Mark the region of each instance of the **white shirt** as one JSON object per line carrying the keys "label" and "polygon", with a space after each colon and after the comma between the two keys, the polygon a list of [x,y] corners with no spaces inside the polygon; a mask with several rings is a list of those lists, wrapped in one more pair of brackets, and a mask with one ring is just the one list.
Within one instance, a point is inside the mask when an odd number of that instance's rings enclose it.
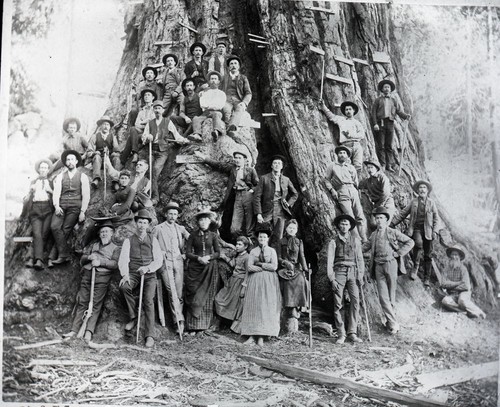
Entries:
{"label": "white shirt", "polygon": [[200,100],[200,105],[203,111],[208,110],[221,110],[224,106],[226,102],[226,93],[219,89],[211,89],[211,88],[202,92],[201,91]]}
{"label": "white shirt", "polygon": [[[59,207],[59,202],[62,190],[62,181],[63,175],[67,172],[70,179],[72,179],[76,174],[78,170],[76,169],[71,172],[66,168],[66,170],[62,172],[56,177],[54,181],[53,204],[55,207]],[[90,199],[90,183],[88,178],[86,174],[82,173],[81,176],[81,189],[82,199],[81,212],[85,213],[88,207]]]}

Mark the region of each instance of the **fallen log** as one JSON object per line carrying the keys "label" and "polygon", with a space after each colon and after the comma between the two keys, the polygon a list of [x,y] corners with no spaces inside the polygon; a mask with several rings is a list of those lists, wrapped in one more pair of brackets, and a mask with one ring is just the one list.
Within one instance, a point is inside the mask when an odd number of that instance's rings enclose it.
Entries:
{"label": "fallen log", "polygon": [[28,367],[37,366],[97,366],[96,362],[79,361],[65,360],[55,360],[39,359],[35,359],[31,361],[30,362],[28,366]]}
{"label": "fallen log", "polygon": [[499,362],[497,361],[472,366],[468,366],[459,368],[455,368],[441,371],[421,374],[415,377],[422,386],[417,389],[418,392],[425,392],[434,388],[461,383],[471,380],[476,380],[498,375],[499,367]]}
{"label": "fallen log", "polygon": [[17,346],[12,347],[16,350],[23,350],[37,348],[61,343],[64,341],[61,339],[56,339],[54,340],[44,341],[36,343],[29,344]]}
{"label": "fallen log", "polygon": [[364,397],[386,400],[410,406],[420,407],[446,406],[446,404],[418,395],[413,395],[385,389],[378,388],[353,381],[348,379],[335,377],[319,372],[284,364],[261,358],[248,355],[238,355],[242,359],[257,364],[268,369],[276,371],[287,376],[306,380],[317,384],[345,388],[355,392]]}

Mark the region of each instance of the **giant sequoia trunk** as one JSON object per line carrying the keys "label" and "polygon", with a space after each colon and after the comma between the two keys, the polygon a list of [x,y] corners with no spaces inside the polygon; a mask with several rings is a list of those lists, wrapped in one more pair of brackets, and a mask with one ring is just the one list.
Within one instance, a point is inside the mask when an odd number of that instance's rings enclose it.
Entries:
{"label": "giant sequoia trunk", "polygon": [[[117,118],[126,114],[126,100],[131,88],[131,82],[146,64],[158,63],[164,54],[174,52],[187,63],[189,56],[189,45],[196,40],[213,47],[218,34],[227,34],[234,52],[242,58],[245,73],[249,78],[253,93],[249,111],[254,119],[261,122],[262,128],[255,132],[247,128],[240,129],[235,138],[223,137],[215,145],[211,140],[172,151],[172,157],[160,180],[160,202],[157,208],[158,218],[162,221],[162,207],[171,199],[177,200],[183,208],[181,221],[193,226],[193,216],[201,202],[208,203],[222,215],[221,203],[227,177],[203,164],[175,164],[174,154],[192,154],[196,150],[201,150],[215,159],[229,158],[236,147],[249,149],[260,175],[269,171],[271,154],[285,154],[289,163],[284,173],[291,177],[301,196],[293,210],[302,226],[301,234],[306,244],[306,254],[314,269],[313,296],[315,303],[327,307],[333,302],[326,275],[325,247],[333,234],[332,221],[336,215],[335,206],[323,183],[326,167],[331,162],[338,139],[338,130],[329,124],[317,107],[320,90],[322,58],[310,51],[310,44],[325,50],[326,72],[352,81],[352,85],[325,79],[323,98],[332,111],[334,105],[348,99],[356,101],[360,108],[357,118],[370,130],[369,109],[377,95],[376,85],[383,77],[394,80],[406,111],[410,110],[409,96],[405,89],[398,46],[393,36],[390,5],[370,4],[328,3],[332,13],[307,10],[306,3],[277,0],[202,0],[148,0],[130,9],[126,18],[127,43],[113,89],[108,113]],[[401,176],[389,174],[400,207],[412,196],[411,185],[418,179],[426,178],[423,153],[416,127],[410,123],[403,164],[396,159],[402,166]],[[445,244],[455,240],[465,244],[470,252],[468,263],[477,297],[483,306],[493,301],[493,281],[481,265],[481,252],[465,235],[454,229],[444,210],[440,210],[448,234],[443,233]],[[399,279],[398,305],[403,319],[413,318],[419,310],[429,307],[435,300],[429,291],[425,291],[422,284],[404,278]],[[375,317],[379,312],[378,300],[372,283],[367,288],[368,311]],[[373,133],[368,129],[364,157],[375,157]],[[247,32],[267,38],[268,45],[261,47],[248,41]],[[372,63],[374,53],[383,51],[389,55],[390,63]],[[400,149],[404,134],[402,123],[397,119],[395,141]],[[351,59],[357,58],[369,61],[369,65],[356,63],[352,65],[336,60],[335,56]],[[444,245],[437,245],[437,264],[443,265]],[[180,25],[179,21],[197,30],[198,35]],[[260,113],[276,113],[275,117],[263,118]],[[154,45],[162,41],[173,41],[172,45]],[[223,225],[222,236],[227,237],[227,225]],[[21,304],[18,299],[12,306]]]}

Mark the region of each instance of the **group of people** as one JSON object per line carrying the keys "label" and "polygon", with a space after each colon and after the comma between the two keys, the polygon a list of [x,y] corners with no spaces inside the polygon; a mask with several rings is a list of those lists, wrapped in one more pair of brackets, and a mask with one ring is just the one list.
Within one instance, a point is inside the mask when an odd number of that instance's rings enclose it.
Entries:
{"label": "group of people", "polygon": [[[108,115],[97,121],[98,130],[88,140],[79,132],[81,125],[79,119],[71,118],[64,121],[63,152],[57,162],[45,159],[36,163],[35,168],[39,175],[31,184],[27,208],[33,231],[33,256],[26,264],[39,270],[45,267],[45,245],[51,232],[55,243],[48,257],[47,267],[67,262],[71,259],[70,241],[71,231],[78,222],[84,222],[92,191],[100,188],[102,179],[111,178],[113,197],[105,214],[90,230],[99,234],[99,240],[86,245],[80,260],[83,273],[76,318],[69,336],[75,336],[92,294],[93,310],[84,337],[90,341],[113,272],[118,268],[122,277],[119,285],[127,304],[128,320],[124,329],[129,332],[137,326],[138,312],[134,291],[138,285],[142,291],[146,347],[155,345],[155,298],[158,279],[165,285],[174,322],[180,335],[186,330],[194,334],[208,330],[220,318],[231,321],[231,329],[248,337],[247,342],[262,345],[264,338],[279,335],[282,315],[290,332],[297,331],[299,314],[308,304],[307,274],[311,272],[306,261],[303,242],[297,236],[299,224],[292,217],[292,208],[299,194],[291,180],[282,173],[287,159],[278,155],[271,158],[271,172],[259,177],[245,151],[235,150],[231,160],[216,161],[199,152],[194,153],[201,162],[229,175],[221,208],[232,212],[230,231],[235,245],[232,255],[222,255],[220,237],[212,225],[214,214],[206,208],[195,215],[197,228],[192,233],[176,222],[182,206],[172,201],[164,208],[166,221],[150,229],[159,199],[158,180],[173,145],[200,143],[203,121],[211,119],[213,141],[225,134],[234,137],[252,96],[248,79],[240,73],[241,61],[236,55],[226,55],[227,43],[220,40],[210,61],[203,58],[207,50],[203,43],[194,43],[190,48],[192,58],[181,71],[176,54],[163,56],[164,69],[160,79],[156,68],[147,66],[141,71],[144,78],[138,88],[136,106],[117,127]],[[345,341],[360,342],[357,326],[360,294],[364,281],[365,257],[369,257],[369,272],[375,280],[388,331],[393,334],[400,330],[394,309],[398,270],[405,274],[403,256],[412,251],[413,266],[408,277],[415,279],[423,257],[423,283],[429,286],[435,242],[440,229],[436,205],[429,195],[433,187],[427,181],[418,181],[412,187],[417,196],[397,214],[389,178],[384,171],[394,171],[394,153],[392,149],[395,116],[410,119],[393,93],[395,86],[391,80],[382,80],[378,87],[383,95],[374,102],[372,117],[378,156],[364,160],[362,141],[367,133],[363,125],[354,118],[360,108],[348,100],[340,105],[341,116],[332,113],[323,101],[318,106],[340,130],[336,159],[328,165],[323,182],[335,202],[335,237],[328,242],[327,274],[334,294],[334,315],[339,344]],[[453,259],[439,282],[448,293],[442,304],[451,310],[464,309],[472,316],[485,316],[472,301],[467,271],[461,263],[466,253],[458,247],[449,247],[447,253]],[[112,240],[113,231],[118,225],[134,221],[136,232],[119,247]],[[359,193],[364,193],[370,205],[371,222],[367,224]],[[345,288],[349,292],[350,307],[345,324],[342,317]],[[409,216],[407,235],[393,228]],[[227,278],[218,266],[222,260],[231,266],[232,274]],[[92,167],[90,179],[81,168],[85,163]],[[364,164],[368,176],[360,181]],[[132,163],[134,171],[126,169]]]}

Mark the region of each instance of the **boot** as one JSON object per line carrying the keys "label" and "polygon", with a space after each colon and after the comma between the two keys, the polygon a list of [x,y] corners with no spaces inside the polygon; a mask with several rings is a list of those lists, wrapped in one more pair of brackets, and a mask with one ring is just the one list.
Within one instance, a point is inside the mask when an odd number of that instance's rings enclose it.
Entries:
{"label": "boot", "polygon": [[429,287],[430,285],[430,278],[431,274],[432,262],[429,260],[425,260],[424,267],[424,275],[423,282],[426,287]]}

